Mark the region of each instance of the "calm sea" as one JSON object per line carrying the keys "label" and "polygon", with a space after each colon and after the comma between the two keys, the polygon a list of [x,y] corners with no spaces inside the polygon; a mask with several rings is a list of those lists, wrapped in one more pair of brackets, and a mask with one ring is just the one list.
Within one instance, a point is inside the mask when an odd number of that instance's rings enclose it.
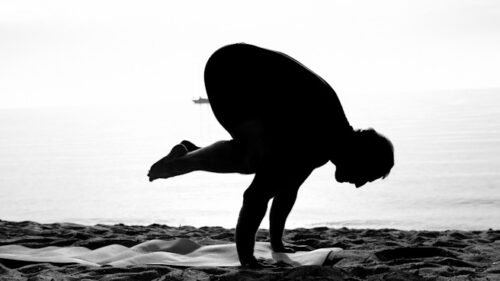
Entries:
{"label": "calm sea", "polygon": [[[172,146],[183,139],[188,139],[201,146],[229,137],[215,120],[208,105],[195,105],[187,98],[160,101],[154,106],[51,107],[24,109],[0,109],[0,220],[32,220],[42,222],[60,222],[65,221],[88,224],[107,223],[143,224],[158,223],[173,225],[218,225],[231,228],[235,225],[244,190],[251,182],[252,176],[198,172],[149,184],[146,177],[149,166],[168,152]],[[396,150],[396,166],[388,178],[357,189],[347,184],[336,183],[333,176],[335,168],[330,163],[316,170],[300,190],[298,201],[288,220],[287,228],[325,225],[333,227],[423,229],[500,229],[500,90],[469,90],[463,91],[363,95],[354,93],[340,95],[346,114],[354,127],[373,127],[392,139]],[[267,218],[261,226],[268,228]]]}

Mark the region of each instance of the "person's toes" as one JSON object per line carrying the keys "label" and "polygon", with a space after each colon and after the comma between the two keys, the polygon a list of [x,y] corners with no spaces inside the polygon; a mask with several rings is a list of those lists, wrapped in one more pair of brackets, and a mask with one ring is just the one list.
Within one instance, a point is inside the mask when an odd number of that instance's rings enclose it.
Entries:
{"label": "person's toes", "polygon": [[161,162],[161,159],[160,161],[154,164],[151,168],[148,174],[149,181],[151,182],[157,179],[163,178],[164,179],[168,178],[174,175],[173,174],[173,173],[171,165],[171,161],[167,162]]}
{"label": "person's toes", "polygon": [[154,181],[154,180],[159,178],[158,175],[158,170],[156,162],[149,170],[147,175],[150,182]]}
{"label": "person's toes", "polygon": [[176,144],[171,150],[169,154],[158,161],[152,165],[148,173],[148,177],[150,182],[154,181],[155,179],[164,178],[168,178],[176,175],[173,165],[172,161],[179,157],[180,157],[188,153],[187,148],[181,144]]}

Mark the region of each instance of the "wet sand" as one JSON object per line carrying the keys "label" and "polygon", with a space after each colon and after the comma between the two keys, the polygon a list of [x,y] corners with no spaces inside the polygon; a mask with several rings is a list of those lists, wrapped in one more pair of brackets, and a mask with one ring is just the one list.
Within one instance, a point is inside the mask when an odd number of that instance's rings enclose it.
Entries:
{"label": "wet sand", "polygon": [[[155,280],[159,281],[176,280],[352,280],[500,280],[500,230],[474,231],[404,231],[392,229],[334,229],[322,227],[307,229],[303,228],[287,230],[284,237],[287,242],[297,245],[296,250],[313,249],[331,247],[340,247],[345,250],[335,254],[326,266],[313,266],[291,267],[281,264],[269,264],[269,268],[257,270],[242,269],[238,267],[180,267],[157,265],[132,266],[125,268],[95,267],[73,264],[64,264],[34,263],[6,260],[0,260],[0,280]],[[0,245],[16,244],[34,248],[50,246],[81,246],[94,249],[113,244],[118,244],[130,247],[151,239],[171,240],[178,238],[188,238],[204,245],[234,242],[234,229],[226,229],[219,227],[205,227],[197,228],[189,226],[174,227],[154,224],[148,226],[106,225],[88,226],[68,223],[42,224],[31,222],[12,222],[0,220]],[[259,230],[257,237],[257,241],[268,241],[268,230]]]}

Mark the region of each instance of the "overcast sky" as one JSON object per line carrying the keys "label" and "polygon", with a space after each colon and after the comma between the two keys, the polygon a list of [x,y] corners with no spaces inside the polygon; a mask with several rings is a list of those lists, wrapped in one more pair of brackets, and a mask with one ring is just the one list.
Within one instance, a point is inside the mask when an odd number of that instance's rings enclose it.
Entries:
{"label": "overcast sky", "polygon": [[236,42],[245,42],[282,51],[296,58],[327,80],[337,92],[358,93],[401,92],[446,89],[500,88],[500,1],[469,0],[413,1],[177,1],[36,1],[1,0],[0,5],[0,107],[117,103],[153,103],[168,99],[187,99],[204,95],[203,76],[204,64],[212,52],[224,45]]}

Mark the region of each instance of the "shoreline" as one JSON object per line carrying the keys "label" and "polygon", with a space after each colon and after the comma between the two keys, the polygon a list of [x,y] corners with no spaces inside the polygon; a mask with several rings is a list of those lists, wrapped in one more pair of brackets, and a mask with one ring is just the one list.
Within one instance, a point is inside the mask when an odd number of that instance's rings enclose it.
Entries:
{"label": "shoreline", "polygon": [[[323,228],[360,230],[369,229],[379,230],[386,229],[404,231],[436,231],[440,232],[451,231],[493,231],[500,230],[500,227],[480,226],[482,227],[472,227],[468,225],[453,226],[447,227],[441,227],[433,224],[426,227],[418,227],[402,226],[399,224],[352,223],[352,221],[341,221],[334,223],[329,222],[323,223],[314,223],[305,225],[290,223],[286,224],[292,226],[286,230]],[[164,225],[170,227],[195,227],[193,228],[221,227],[225,229],[234,229],[236,222],[227,225],[221,224],[191,224],[172,222],[167,220],[135,221],[124,222],[121,220],[112,219],[106,220],[73,220],[69,219],[65,220],[36,220],[14,219],[6,219],[0,218],[0,221],[16,223],[31,222],[48,225],[55,224],[71,224],[85,226],[108,225],[125,225],[130,226],[145,227],[153,225]],[[258,229],[268,230],[268,225],[266,220],[263,220],[262,226]]]}
{"label": "shoreline", "polygon": [[[485,230],[469,231],[453,230],[441,231],[382,229],[360,229],[316,227],[289,229],[285,230],[284,240],[295,245],[302,245],[296,250],[338,247],[345,249],[327,266],[313,266],[289,267],[277,264],[263,270],[248,270],[235,267],[192,268],[157,265],[148,265],[134,266],[122,269],[103,270],[103,268],[88,268],[82,265],[60,265],[45,263],[26,263],[0,259],[0,277],[7,277],[11,280],[24,280],[34,276],[46,278],[52,277],[56,280],[77,280],[87,278],[91,280],[107,280],[115,278],[119,280],[248,280],[258,279],[267,280],[299,280],[306,277],[317,280],[375,280],[391,278],[395,280],[468,280],[500,280],[500,230]],[[52,246],[77,246],[94,249],[114,244],[130,247],[151,239],[171,240],[179,238],[188,238],[202,245],[234,243],[234,230],[215,226],[198,228],[190,226],[173,227],[168,225],[152,224],[147,226],[118,224],[112,225],[99,224],[92,226],[69,223],[42,224],[30,221],[14,222],[0,220],[0,245],[20,245],[33,248]],[[260,229],[255,240],[268,242],[269,236],[268,230]]]}

